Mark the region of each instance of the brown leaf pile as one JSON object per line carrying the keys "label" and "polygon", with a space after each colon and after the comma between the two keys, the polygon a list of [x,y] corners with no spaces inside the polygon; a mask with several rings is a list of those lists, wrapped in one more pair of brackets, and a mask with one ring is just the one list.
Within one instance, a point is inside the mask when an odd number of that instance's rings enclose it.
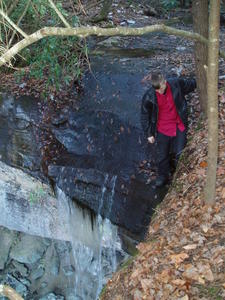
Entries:
{"label": "brown leaf pile", "polygon": [[207,146],[206,125],[203,120],[200,125],[194,124],[189,134],[192,138],[187,147],[177,171],[172,185],[150,225],[146,241],[138,245],[139,253],[130,265],[116,273],[113,278],[109,281],[101,299],[130,299],[137,300],[141,299],[154,300],[164,299],[166,300],[211,299],[225,300],[225,181],[225,130],[224,126],[225,112],[223,97],[220,97],[220,105],[219,156],[217,173],[216,200],[215,206],[211,207],[204,204],[204,199],[203,189],[205,182],[207,163]]}

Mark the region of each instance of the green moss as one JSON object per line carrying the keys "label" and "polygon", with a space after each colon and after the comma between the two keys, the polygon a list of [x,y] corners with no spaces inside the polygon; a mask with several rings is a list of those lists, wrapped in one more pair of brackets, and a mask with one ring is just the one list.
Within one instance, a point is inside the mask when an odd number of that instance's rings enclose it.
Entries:
{"label": "green moss", "polygon": [[134,257],[131,257],[128,259],[121,265],[120,270],[123,270],[129,267],[132,263],[134,259]]}
{"label": "green moss", "polygon": [[44,201],[47,194],[46,190],[45,192],[43,188],[44,187],[41,187],[39,188],[35,191],[30,192],[29,198],[29,202],[32,204],[39,202],[43,202]]}
{"label": "green moss", "polygon": [[156,207],[152,209],[154,211],[151,217],[151,221],[153,221],[156,217],[158,213],[160,210],[161,203],[160,203],[156,205]]}
{"label": "green moss", "polygon": [[100,299],[105,295],[103,294],[107,291],[106,290],[107,285],[105,285],[102,289],[100,295],[99,294],[99,299]]}

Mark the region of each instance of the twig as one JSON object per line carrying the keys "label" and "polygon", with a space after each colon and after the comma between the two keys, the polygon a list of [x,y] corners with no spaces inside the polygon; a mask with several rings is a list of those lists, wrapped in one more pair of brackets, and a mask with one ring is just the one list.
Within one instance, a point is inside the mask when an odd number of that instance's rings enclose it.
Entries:
{"label": "twig", "polygon": [[19,2],[19,0],[13,0],[11,4],[7,10],[7,15],[10,15],[11,13],[12,12]]}
{"label": "twig", "polygon": [[81,2],[81,0],[78,0],[78,4],[81,9],[82,12],[83,10],[84,15],[87,16],[87,14]]}
{"label": "twig", "polygon": [[36,7],[32,1],[31,0],[31,4],[35,13],[38,18],[39,18],[40,15],[39,14]]}
{"label": "twig", "polygon": [[192,185],[193,187],[193,184],[190,184],[183,193],[183,197]]}
{"label": "twig", "polygon": [[[25,15],[28,9],[31,2],[31,0],[29,0],[27,3],[25,8],[17,23],[17,25],[18,27],[21,21]],[[16,32],[17,31],[14,31],[10,39],[9,44],[9,48],[15,36]]]}
{"label": "twig", "polygon": [[69,24],[58,9],[57,8],[53,1],[52,0],[48,0],[50,4],[55,11],[58,16],[62,21],[67,28],[71,28],[71,26]]}
{"label": "twig", "polygon": [[[5,39],[7,45],[8,43],[8,32],[6,27],[8,26],[6,24],[3,17],[1,22],[0,20],[1,23],[3,23],[3,25],[5,33]],[[1,8],[3,12],[4,8],[4,6],[3,8],[4,2],[1,0]]]}
{"label": "twig", "polygon": [[86,7],[86,10],[89,10],[96,6],[97,4],[101,4],[105,1],[103,0],[101,0],[94,3],[91,3],[90,5]]}
{"label": "twig", "polygon": [[15,29],[25,38],[28,38],[28,35],[17,26],[4,12],[1,8],[0,10],[0,13],[7,22]]}

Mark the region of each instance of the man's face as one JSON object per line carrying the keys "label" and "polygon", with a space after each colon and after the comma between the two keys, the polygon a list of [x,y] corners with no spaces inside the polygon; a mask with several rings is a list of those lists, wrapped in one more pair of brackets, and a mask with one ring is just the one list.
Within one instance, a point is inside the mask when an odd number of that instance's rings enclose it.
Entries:
{"label": "man's face", "polygon": [[166,80],[163,80],[160,84],[160,85],[159,89],[156,89],[156,93],[157,92],[160,94],[164,94],[165,91],[167,86],[166,85]]}

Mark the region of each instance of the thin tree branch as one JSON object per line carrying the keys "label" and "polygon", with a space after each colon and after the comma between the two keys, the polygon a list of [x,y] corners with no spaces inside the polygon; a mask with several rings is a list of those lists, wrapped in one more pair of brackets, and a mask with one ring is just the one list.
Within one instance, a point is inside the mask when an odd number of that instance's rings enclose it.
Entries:
{"label": "thin tree branch", "polygon": [[[17,26],[19,26],[19,25],[26,13],[28,9],[31,2],[31,0],[29,0],[27,3],[25,8],[17,23]],[[15,36],[16,32],[17,31],[14,31],[10,39],[8,47],[9,45],[9,48]]]}
{"label": "thin tree branch", "polygon": [[0,13],[7,22],[15,29],[25,38],[26,38],[30,37],[18,27],[8,16],[4,13],[2,9],[0,9]]}
{"label": "thin tree branch", "polygon": [[[163,23],[158,25],[154,25],[138,28],[119,27],[113,28],[102,28],[94,26],[92,27],[82,27],[69,28],[53,27],[45,27],[37,31],[19,42],[3,54],[0,58],[0,66],[10,61],[10,59],[26,47],[43,38],[49,36],[77,36],[83,38],[91,35],[104,36],[134,36],[143,35],[152,32],[164,32],[168,34],[181,36],[208,44],[208,40],[200,35],[199,34],[177,29],[171,27],[165,26]],[[221,56],[225,59],[225,51],[221,52]]]}
{"label": "thin tree branch", "polygon": [[[5,23],[7,22],[5,22],[3,16],[0,20],[1,23],[3,24],[5,36],[5,43],[8,44],[8,32],[7,27],[10,27],[6,25],[9,25]],[[1,0],[1,10],[4,11],[4,9],[5,3]],[[2,42],[3,41],[2,39],[2,35],[1,38]]]}
{"label": "thin tree branch", "polygon": [[7,15],[9,16],[15,8],[19,2],[19,0],[13,0],[11,4],[7,10]]}
{"label": "thin tree branch", "polygon": [[71,28],[70,24],[68,23],[61,13],[57,8],[53,1],[52,0],[48,0],[50,4],[55,11],[58,16],[62,21],[67,28]]}
{"label": "thin tree branch", "polygon": [[80,8],[80,10],[85,14],[83,15],[87,16],[87,14],[80,0],[78,0],[78,4]]}

